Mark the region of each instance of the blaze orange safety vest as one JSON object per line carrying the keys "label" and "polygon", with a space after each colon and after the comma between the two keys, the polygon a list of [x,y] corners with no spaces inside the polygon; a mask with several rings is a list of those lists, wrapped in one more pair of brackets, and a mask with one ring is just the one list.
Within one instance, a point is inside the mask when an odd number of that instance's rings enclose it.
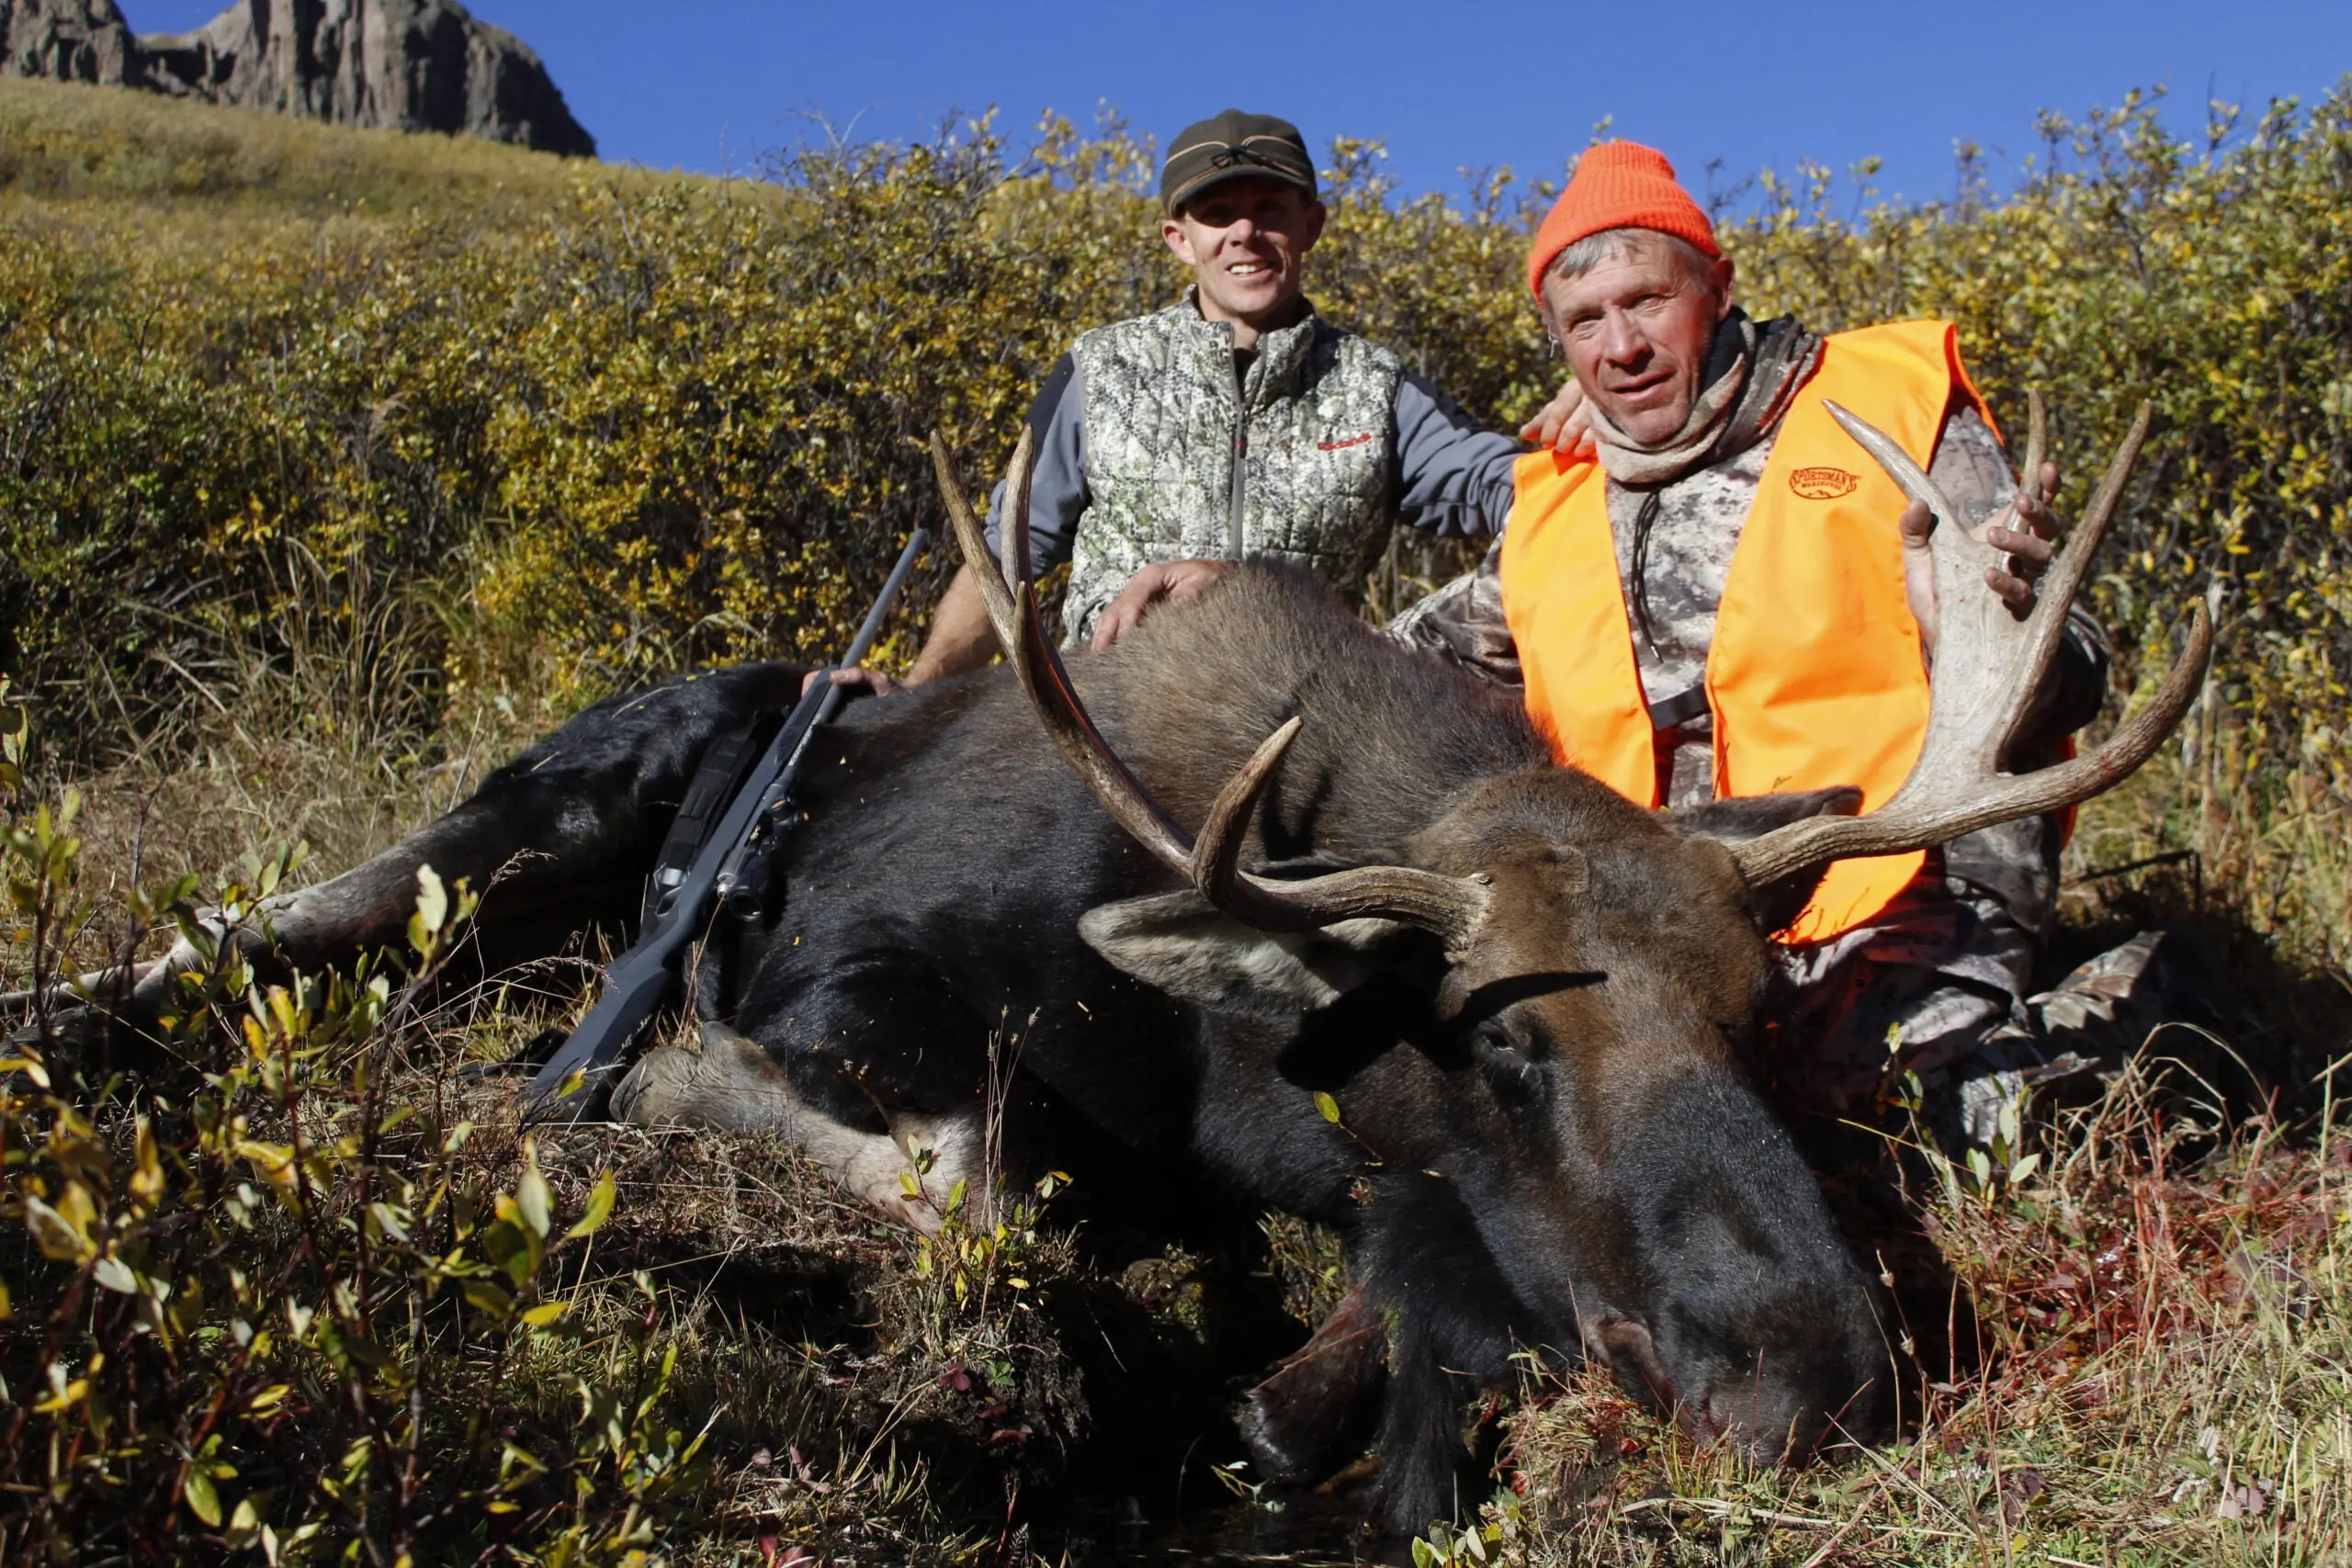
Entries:
{"label": "blaze orange safety vest", "polygon": [[[1941,321],[1913,321],[1834,334],[1783,419],[1728,569],[1704,675],[1713,720],[1717,797],[1859,785],[1865,811],[1891,798],[1914,765],[1924,738],[1929,694],[1918,629],[1905,593],[1898,520],[1906,498],[1823,407],[1832,400],[1884,432],[1926,468],[1955,390],[1991,418],[1959,362],[1954,328]],[[1500,567],[1501,598],[1524,672],[1527,706],[1560,758],[1645,806],[1660,805],[1654,733],[1633,644],[1600,468],[1541,451],[1520,458]],[[1925,852],[1837,862],[1782,941],[1823,942],[1875,916],[1923,866]]]}

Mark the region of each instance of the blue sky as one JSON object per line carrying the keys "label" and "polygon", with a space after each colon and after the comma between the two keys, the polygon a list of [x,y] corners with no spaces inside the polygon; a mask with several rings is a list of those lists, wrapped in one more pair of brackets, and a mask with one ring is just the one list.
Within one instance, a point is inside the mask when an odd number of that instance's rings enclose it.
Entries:
{"label": "blue sky", "polygon": [[[1385,140],[1391,171],[1408,191],[1460,189],[1460,169],[1510,164],[1522,175],[1552,174],[1605,115],[1619,133],[1661,145],[1696,189],[1709,159],[1722,159],[1726,180],[1809,157],[1839,168],[1870,155],[1884,159],[1881,189],[1921,198],[1949,192],[1955,140],[1984,143],[1997,184],[2033,146],[2034,111],[2113,104],[2132,85],[2169,85],[2176,123],[2199,125],[2207,92],[2257,108],[2274,95],[2315,99],[2352,68],[2352,0],[2143,1],[2133,5],[2003,0],[1750,0],[1747,5],[1352,1],[1215,6],[1023,0],[967,4],[762,0],[479,0],[474,10],[537,48],[606,158],[712,172],[812,134],[811,112],[865,135],[899,139],[927,134],[949,110],[1000,107],[1000,125],[1023,133],[1048,106],[1086,123],[1103,101],[1160,137],[1227,104],[1288,115],[1319,149],[1335,133]],[[148,32],[199,26],[226,0],[121,0],[132,27]]]}

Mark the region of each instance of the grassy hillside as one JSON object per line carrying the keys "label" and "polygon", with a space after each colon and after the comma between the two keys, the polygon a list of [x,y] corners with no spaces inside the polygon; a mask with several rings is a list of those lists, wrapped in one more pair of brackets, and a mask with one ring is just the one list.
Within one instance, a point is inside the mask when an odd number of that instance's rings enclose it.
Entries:
{"label": "grassy hillside", "polygon": [[579,179],[608,183],[639,177],[618,168],[572,163],[476,138],[386,135],[249,109],[212,106],[82,85],[10,78],[0,82],[0,184],[17,197],[189,203],[178,215],[220,217],[241,208],[313,216],[357,209],[472,221],[488,216],[504,220],[544,211]]}
{"label": "grassy hillside", "polygon": [[[978,478],[1001,464],[1033,383],[1078,328],[1166,300],[1179,280],[1149,243],[1148,152],[1118,129],[1056,132],[1018,168],[983,128],[926,146],[815,150],[732,183],[585,165],[474,141],[375,134],[97,89],[0,82],[0,772],[9,984],[100,964],[186,907],[339,870],[462,797],[487,769],[583,700],[684,661],[829,649],[910,525],[936,521],[919,439],[941,425]],[[1122,1561],[1204,1539],[1270,1556],[1338,1540],[1339,1504],[1262,1493],[1214,1430],[1222,1382],[1261,1361],[1266,1290],[1181,1249],[1108,1261],[1052,1223],[1071,1202],[922,1243],[844,1204],[787,1151],[752,1142],[600,1131],[523,1137],[507,1087],[455,1074],[575,1010],[578,964],[551,965],[479,1000],[347,983],[274,1004],[230,975],[189,1010],[187,1071],[144,1095],[17,1074],[0,1085],[0,1559],[367,1561],[799,1562]],[[2352,1232],[2329,1066],[2346,1050],[2347,507],[2352,507],[2352,90],[2183,146],[2141,106],[2045,127],[2044,155],[2024,186],[1926,208],[1882,205],[1816,169],[1765,184],[1758,215],[1726,231],[1750,305],[1834,327],[1906,313],[1949,314],[2002,418],[2038,385],[2054,409],[2070,507],[2143,397],[2160,422],[2097,592],[2131,689],[2198,594],[2222,606],[2222,656],[2185,739],[2085,818],[2070,862],[2069,943],[2168,917],[2197,931],[2242,986],[2227,1043],[2166,1034],[2143,1065],[2043,1135],[2007,1182],[1932,1164],[1914,1239],[1954,1278],[1946,1324],[1909,1324],[1937,1379],[1929,1417],[1903,1441],[1849,1466],[1777,1476],[1692,1450],[1596,1382],[1534,1380],[1498,1422],[1505,1469],[1476,1543],[1439,1531],[1415,1560],[1574,1563],[2324,1563],[2352,1554]],[[1464,210],[1386,189],[1370,147],[1341,142],[1312,292],[1498,423],[1528,412],[1553,378],[1517,281],[1528,193],[1498,183]],[[1302,1319],[1332,1288],[1326,1240],[1278,1224],[1250,1257]],[[428,908],[415,933],[429,969],[462,913]],[[1422,549],[1396,563],[1405,587],[1454,561]],[[904,655],[923,592],[893,625]]]}

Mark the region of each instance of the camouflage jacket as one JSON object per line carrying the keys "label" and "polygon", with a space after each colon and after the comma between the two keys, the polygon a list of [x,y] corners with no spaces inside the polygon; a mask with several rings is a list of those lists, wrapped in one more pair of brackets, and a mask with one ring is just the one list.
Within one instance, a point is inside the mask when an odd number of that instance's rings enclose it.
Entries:
{"label": "camouflage jacket", "polygon": [[[1030,416],[1036,457],[1031,486],[1031,564],[1040,574],[1067,559],[1073,566],[1062,617],[1073,639],[1088,636],[1095,617],[1137,569],[1158,561],[1261,556],[1303,564],[1356,600],[1399,518],[1442,532],[1498,533],[1508,513],[1517,442],[1485,431],[1392,355],[1307,310],[1297,323],[1262,335],[1254,352],[1236,353],[1229,325],[1203,319],[1190,292],[1171,308],[1085,333],[1050,375]],[[1002,502],[1000,485],[988,525],[993,547]]]}

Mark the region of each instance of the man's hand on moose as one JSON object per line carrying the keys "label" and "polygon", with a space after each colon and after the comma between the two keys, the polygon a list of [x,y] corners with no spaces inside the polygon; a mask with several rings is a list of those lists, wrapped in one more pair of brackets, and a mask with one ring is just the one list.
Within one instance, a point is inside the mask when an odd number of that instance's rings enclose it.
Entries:
{"label": "man's hand on moose", "polygon": [[[831,684],[874,695],[887,695],[899,689],[899,683],[882,671],[859,667],[835,668],[831,672]],[[803,696],[807,694],[822,671],[810,671],[804,678],[800,690]]]}
{"label": "man's hand on moose", "polygon": [[1137,626],[1149,608],[1163,599],[1173,604],[1195,598],[1234,563],[1202,559],[1189,559],[1148,565],[1137,572],[1097,619],[1090,646],[1096,650],[1106,649]]}
{"label": "man's hand on moose", "polygon": [[[2044,499],[2057,488],[2056,465],[2044,463],[2039,484],[2021,490],[2012,507],[2003,509],[1970,534],[1980,542],[2007,554],[2006,566],[1986,567],[1984,578],[1987,585],[2020,619],[2030,612],[2036,597],[2036,582],[2053,557],[2057,527]],[[1922,631],[1923,649],[1932,660],[1938,632],[1934,559],[1929,542],[1937,524],[1927,505],[1914,502],[1900,517],[1906,598]]]}
{"label": "man's hand on moose", "polygon": [[1548,448],[1571,460],[1588,460],[1593,456],[1594,444],[1589,429],[1586,400],[1580,385],[1571,378],[1536,416],[1521,426],[1519,435],[1540,448]]}

